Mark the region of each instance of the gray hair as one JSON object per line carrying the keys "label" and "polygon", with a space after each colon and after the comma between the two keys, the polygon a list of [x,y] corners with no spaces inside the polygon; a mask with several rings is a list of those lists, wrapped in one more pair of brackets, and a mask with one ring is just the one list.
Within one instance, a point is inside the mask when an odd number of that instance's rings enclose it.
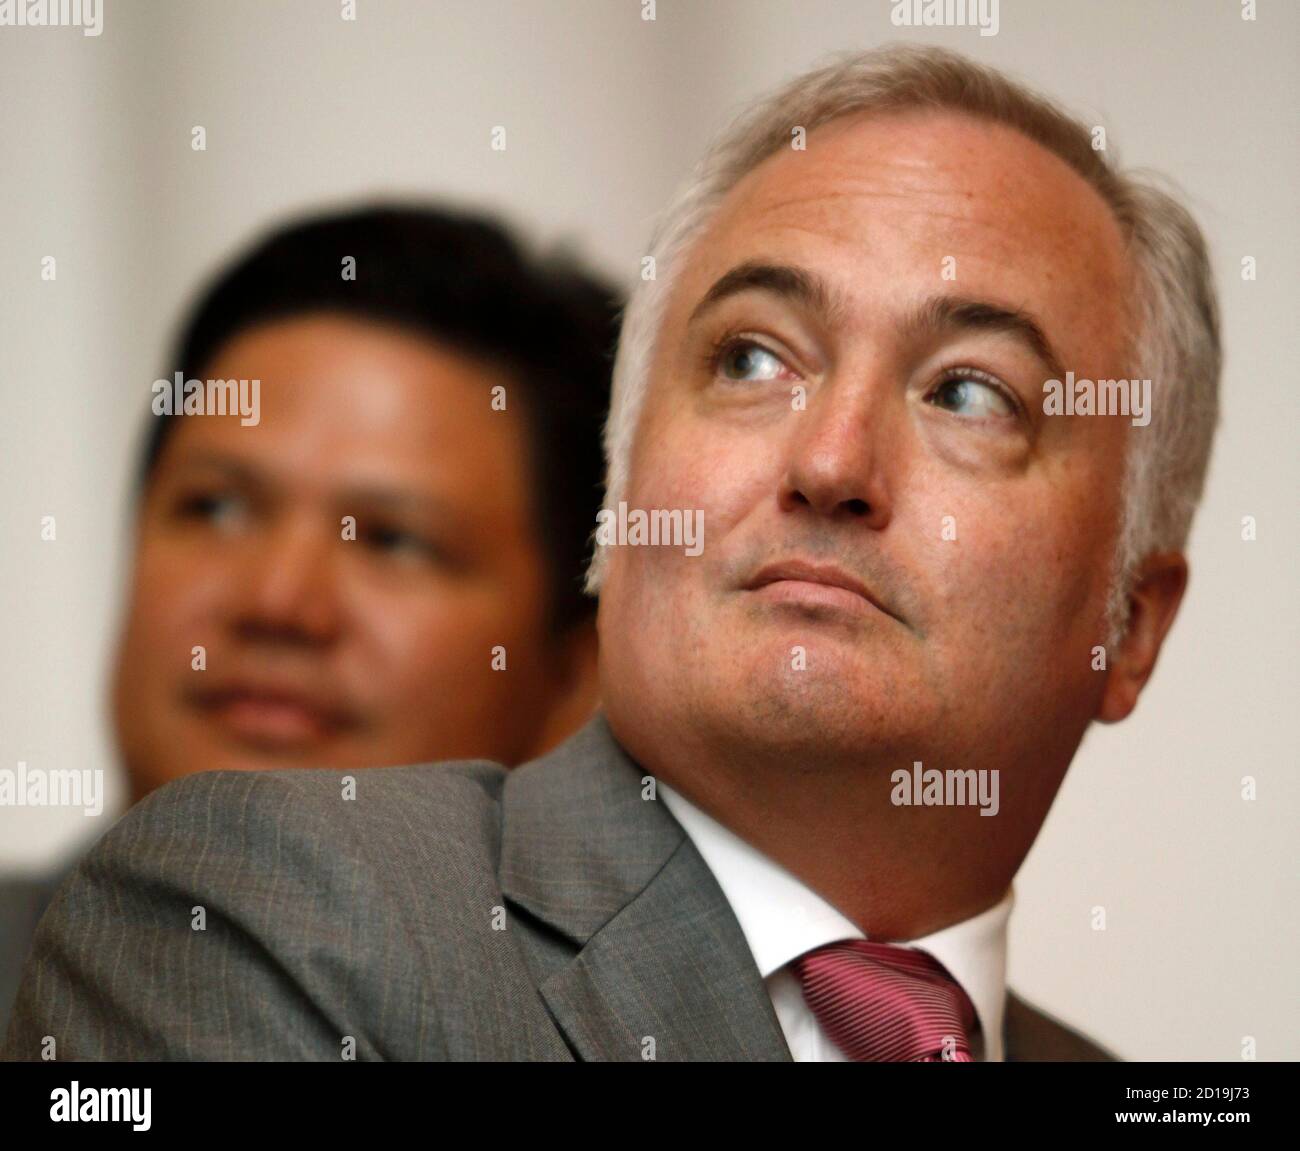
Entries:
{"label": "gray hair", "polygon": [[[1133,354],[1152,383],[1151,423],[1130,435],[1123,480],[1123,512],[1113,566],[1106,621],[1111,644],[1123,634],[1129,585],[1140,559],[1155,552],[1183,550],[1203,488],[1218,411],[1218,385],[1221,363],[1217,301],[1205,240],[1189,212],[1149,174],[1119,171],[1094,145],[1091,129],[1048,100],[992,69],[940,48],[896,45],[843,56],[794,80],[752,106],[716,142],[660,218],[651,241],[655,278],[638,282],[627,304],[614,369],[611,404],[604,440],[607,468],[605,508],[616,508],[627,490],[632,443],[648,384],[649,369],[675,275],[729,191],[764,160],[789,144],[796,125],[807,132],[846,115],[927,108],[956,110],[1011,127],[1061,158],[1093,186],[1111,209],[1125,237],[1136,278],[1136,315],[1132,318]],[[586,591],[597,594],[604,576],[605,550],[597,545],[587,574]]]}

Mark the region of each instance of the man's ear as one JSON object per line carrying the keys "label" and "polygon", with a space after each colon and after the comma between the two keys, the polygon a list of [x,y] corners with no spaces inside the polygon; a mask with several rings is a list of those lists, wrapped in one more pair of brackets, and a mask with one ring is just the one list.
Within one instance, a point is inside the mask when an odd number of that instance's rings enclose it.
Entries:
{"label": "man's ear", "polygon": [[1187,585],[1188,567],[1185,556],[1179,552],[1151,555],[1140,565],[1129,594],[1127,626],[1117,647],[1108,653],[1106,683],[1096,718],[1105,723],[1114,723],[1124,719],[1134,710],[1139,696],[1154,668],[1159,651],[1176,615]]}
{"label": "man's ear", "polygon": [[538,758],[578,731],[591,717],[599,703],[598,646],[597,630],[594,619],[573,628],[558,640],[553,664],[557,677],[557,687],[529,758]]}

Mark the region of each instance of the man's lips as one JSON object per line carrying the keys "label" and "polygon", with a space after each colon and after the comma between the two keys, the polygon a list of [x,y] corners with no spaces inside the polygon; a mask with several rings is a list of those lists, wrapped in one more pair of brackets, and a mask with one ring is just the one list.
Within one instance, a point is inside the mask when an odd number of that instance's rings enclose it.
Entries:
{"label": "man's lips", "polygon": [[837,566],[801,560],[787,560],[766,565],[744,586],[770,601],[812,607],[829,607],[864,615],[878,612],[898,619],[862,581]]}
{"label": "man's lips", "polygon": [[234,681],[199,689],[190,695],[190,701],[198,710],[240,741],[279,747],[287,747],[313,743],[356,724],[357,717],[329,698],[282,685]]}

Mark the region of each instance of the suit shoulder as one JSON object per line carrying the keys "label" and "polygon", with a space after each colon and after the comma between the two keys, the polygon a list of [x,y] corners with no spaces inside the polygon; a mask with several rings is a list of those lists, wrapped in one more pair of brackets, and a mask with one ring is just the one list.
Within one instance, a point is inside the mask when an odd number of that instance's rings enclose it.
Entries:
{"label": "suit shoulder", "polygon": [[487,761],[466,760],[412,766],[350,770],[290,768],[256,772],[226,771],[203,772],[170,782],[148,796],[122,818],[105,839],[146,840],[155,851],[165,850],[169,838],[183,838],[190,847],[237,833],[240,839],[259,844],[277,842],[281,851],[302,833],[309,834],[320,862],[320,852],[357,845],[352,841],[387,834],[466,846],[473,836],[448,834],[460,829],[494,825],[506,768]]}
{"label": "suit shoulder", "polygon": [[496,803],[507,768],[487,760],[455,760],[407,766],[352,769],[326,768],[285,768],[257,771],[218,770],[196,773],[166,783],[137,804],[127,815],[159,809],[164,812],[191,812],[246,802],[253,792],[261,798],[277,794],[292,800],[298,810],[331,806],[341,798],[354,801],[364,793],[378,804],[407,806],[422,799],[437,800],[442,807],[447,801]]}
{"label": "suit shoulder", "polygon": [[439,1052],[442,988],[433,974],[446,966],[451,940],[476,939],[474,914],[495,903],[502,767],[469,761],[412,768],[201,773],[162,787],[123,816],[81,860],[59,890],[37,931],[5,1049],[6,1057],[35,1058],[45,1037],[57,1038],[61,1058],[338,1058],[339,1043],[352,1036],[360,1058]]}
{"label": "suit shoulder", "polygon": [[1096,1062],[1119,1061],[1119,1057],[1052,1015],[1030,1004],[1008,989],[1004,1024],[1008,1061],[1063,1062]]}
{"label": "suit shoulder", "polygon": [[452,877],[473,875],[485,884],[495,879],[500,842],[499,800],[506,769],[488,761],[451,761],[406,767],[359,769],[286,769],[256,772],[221,771],[200,773],[165,785],[128,812],[85,861],[85,866],[129,870],[136,879],[236,895],[251,902],[283,906],[292,901],[321,903],[344,899],[360,889],[383,890],[403,886],[413,868],[429,883],[428,895],[436,901]]}

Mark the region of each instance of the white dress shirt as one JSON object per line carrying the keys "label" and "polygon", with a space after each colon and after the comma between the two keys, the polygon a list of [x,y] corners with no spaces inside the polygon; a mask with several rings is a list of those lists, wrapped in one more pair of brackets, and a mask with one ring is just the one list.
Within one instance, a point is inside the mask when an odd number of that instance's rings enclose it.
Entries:
{"label": "white dress shirt", "polygon": [[[803,998],[802,987],[788,964],[807,951],[838,940],[868,938],[854,924],[784,868],[772,861],[659,780],[657,792],[693,843],[720,886],[746,938],[795,1061],[846,1061],[846,1057],[828,1037]],[[971,918],[904,945],[925,951],[941,963],[971,998],[981,1029],[971,1037],[972,1054],[976,1061],[1003,1061],[1003,1021],[1006,995],[1005,968],[1007,923],[1015,900],[1011,886],[998,904]]]}

